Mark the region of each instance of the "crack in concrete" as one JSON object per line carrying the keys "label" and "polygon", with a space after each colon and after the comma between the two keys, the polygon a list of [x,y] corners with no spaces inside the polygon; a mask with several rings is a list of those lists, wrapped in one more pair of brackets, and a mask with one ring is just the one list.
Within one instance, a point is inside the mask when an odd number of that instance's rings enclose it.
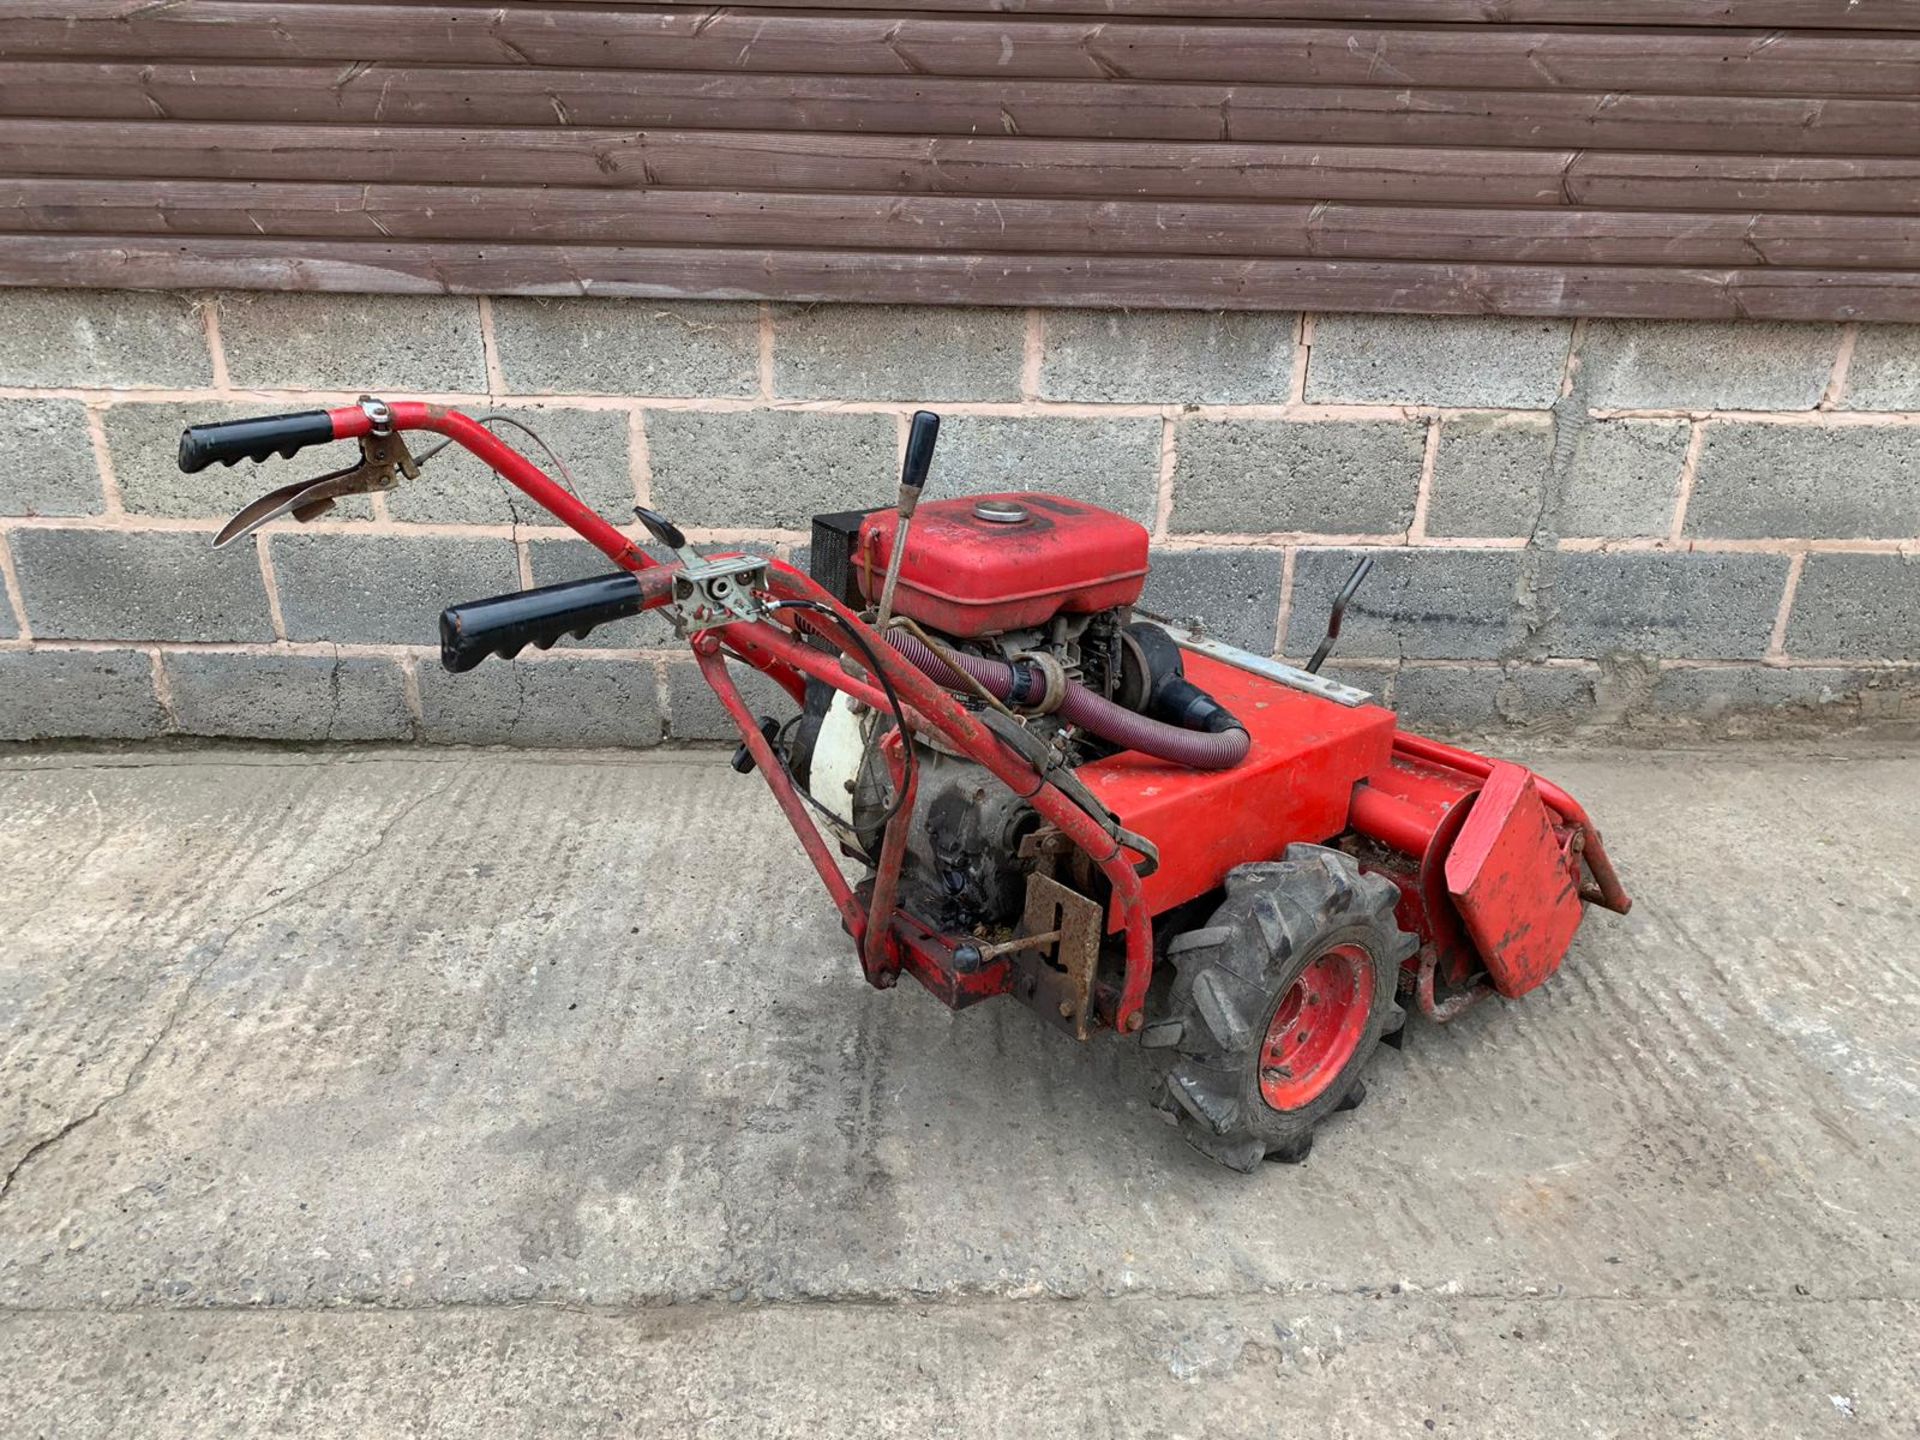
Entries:
{"label": "crack in concrete", "polygon": [[4,1204],[12,1192],[18,1178],[39,1157],[98,1117],[111,1103],[125,1096],[141,1078],[159,1047],[175,1027],[196,987],[221,956],[231,935],[231,930],[210,956],[190,972],[159,1028],[136,1058],[122,1082],[87,1110],[28,1148],[0,1179],[0,1204]]}
{"label": "crack in concrete", "polygon": [[40,1154],[96,1117],[108,1102],[124,1094],[127,1087],[123,1085],[119,1090],[110,1093],[89,1110],[65,1124],[51,1134],[29,1146],[0,1179],[0,1203],[4,1203],[13,1186],[17,1176]]}
{"label": "crack in concrete", "polygon": [[159,1049],[178,1024],[199,985],[221,959],[240,931],[291,903],[329,885],[364,864],[378,852],[398,826],[425,803],[446,791],[458,777],[446,780],[408,803],[376,831],[369,843],[339,865],[310,882],[278,896],[230,925],[216,941],[206,942],[212,950],[202,962],[191,969],[161,1023],[128,1070],[121,1083],[84,1112],[29,1146],[0,1178],[0,1206],[6,1202],[20,1177],[38,1158],[97,1118],[115,1101],[124,1097],[139,1083]]}
{"label": "crack in concrete", "polygon": [[455,783],[458,777],[445,781],[405,804],[377,830],[368,844],[340,864],[314,880],[278,896],[229,926],[220,943],[224,947],[240,930],[291,903],[327,886],[370,860],[384,845],[396,828],[427,802],[441,795]]}

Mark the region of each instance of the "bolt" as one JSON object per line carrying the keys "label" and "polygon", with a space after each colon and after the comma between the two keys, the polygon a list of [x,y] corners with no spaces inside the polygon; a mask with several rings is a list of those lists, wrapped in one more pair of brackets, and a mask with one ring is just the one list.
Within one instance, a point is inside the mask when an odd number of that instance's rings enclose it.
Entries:
{"label": "bolt", "polygon": [[1063,1001],[1058,1006],[1060,1016],[1064,1019],[1072,1019],[1075,1013],[1075,1009],[1071,1002]]}

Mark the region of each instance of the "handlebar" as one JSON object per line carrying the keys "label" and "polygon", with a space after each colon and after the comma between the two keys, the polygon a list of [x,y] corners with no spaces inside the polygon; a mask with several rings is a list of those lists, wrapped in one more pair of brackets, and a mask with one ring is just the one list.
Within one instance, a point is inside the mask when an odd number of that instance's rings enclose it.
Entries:
{"label": "handlebar", "polygon": [[197,473],[216,463],[231,466],[243,458],[262,463],[274,454],[288,459],[307,446],[331,442],[337,437],[332,416],[325,410],[307,411],[191,426],[184,430],[179,441],[178,464],[183,473]]}
{"label": "handlebar", "polygon": [[580,535],[614,563],[632,572],[657,566],[657,560],[482,425],[459,411],[415,401],[364,402],[360,405],[191,427],[182,434],[179,459],[180,469],[192,474],[215,462],[231,464],[242,458],[264,460],[275,453],[287,456],[308,445],[333,440],[359,439],[375,434],[375,414],[380,418],[380,435],[424,430],[442,435],[460,445]]}

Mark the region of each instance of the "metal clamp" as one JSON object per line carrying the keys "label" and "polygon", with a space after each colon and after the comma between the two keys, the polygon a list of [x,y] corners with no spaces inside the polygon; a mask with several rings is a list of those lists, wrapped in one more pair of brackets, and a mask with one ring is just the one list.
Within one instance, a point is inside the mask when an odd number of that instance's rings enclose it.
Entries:
{"label": "metal clamp", "polygon": [[681,552],[681,568],[674,574],[672,596],[666,613],[677,634],[683,638],[739,621],[753,621],[765,618],[768,609],[757,592],[765,588],[769,561],[757,556],[738,556],[714,560],[703,559],[689,549]]}
{"label": "metal clamp", "polygon": [[368,395],[361,395],[356,403],[370,423],[373,435],[382,437],[392,434],[394,426],[394,420],[391,408],[386,401]]}
{"label": "metal clamp", "polygon": [[756,592],[765,588],[769,562],[764,558],[746,555],[710,560],[700,556],[679,528],[659,512],[637,505],[633,511],[655,541],[675,554],[681,568],[674,575],[672,593],[666,613],[678,636],[685,638],[738,621],[764,619],[769,610]]}
{"label": "metal clamp", "polygon": [[1045,682],[1043,695],[1036,703],[1016,707],[1021,713],[1032,715],[1047,715],[1057,711],[1066,697],[1069,680],[1064,667],[1057,657],[1046,651],[1022,651],[1013,656],[1015,664],[1024,663],[1031,666],[1041,674]]}

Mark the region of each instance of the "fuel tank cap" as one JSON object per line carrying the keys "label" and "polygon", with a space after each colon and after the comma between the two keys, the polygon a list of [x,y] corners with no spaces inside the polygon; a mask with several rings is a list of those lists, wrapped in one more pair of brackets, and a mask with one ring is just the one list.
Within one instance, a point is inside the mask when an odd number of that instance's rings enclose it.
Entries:
{"label": "fuel tank cap", "polygon": [[972,506],[972,515],[981,520],[998,524],[1018,524],[1026,522],[1030,517],[1028,509],[1018,502],[1006,499],[982,499]]}

